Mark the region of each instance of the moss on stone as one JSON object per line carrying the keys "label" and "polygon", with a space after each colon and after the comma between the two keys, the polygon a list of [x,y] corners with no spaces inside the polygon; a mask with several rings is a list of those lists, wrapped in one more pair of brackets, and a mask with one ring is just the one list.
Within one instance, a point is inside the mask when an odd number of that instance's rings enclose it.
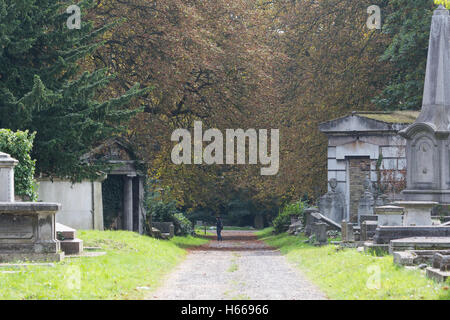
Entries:
{"label": "moss on stone", "polygon": [[359,116],[388,123],[400,123],[409,124],[414,122],[418,116],[420,112],[416,111],[395,111],[393,112],[357,112],[356,114]]}

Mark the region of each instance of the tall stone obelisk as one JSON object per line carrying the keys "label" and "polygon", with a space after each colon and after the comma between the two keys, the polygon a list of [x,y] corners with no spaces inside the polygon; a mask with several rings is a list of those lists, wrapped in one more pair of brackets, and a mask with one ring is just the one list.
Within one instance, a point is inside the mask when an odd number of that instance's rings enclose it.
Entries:
{"label": "tall stone obelisk", "polygon": [[450,12],[441,5],[435,10],[432,21],[429,44],[422,109],[420,115],[414,123],[398,133],[407,139],[406,155],[407,159],[407,188],[402,192],[406,201],[434,201],[442,203],[450,203],[450,158],[449,153],[450,113]]}

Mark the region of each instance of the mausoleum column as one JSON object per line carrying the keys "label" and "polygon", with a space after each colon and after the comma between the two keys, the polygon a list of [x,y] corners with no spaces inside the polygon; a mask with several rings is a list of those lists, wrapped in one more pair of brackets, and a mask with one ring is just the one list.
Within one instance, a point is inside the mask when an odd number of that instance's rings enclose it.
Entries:
{"label": "mausoleum column", "polygon": [[123,225],[124,229],[129,231],[133,231],[133,194],[132,181],[133,177],[129,176],[125,176],[124,179],[124,209],[123,207],[124,213],[124,221]]}

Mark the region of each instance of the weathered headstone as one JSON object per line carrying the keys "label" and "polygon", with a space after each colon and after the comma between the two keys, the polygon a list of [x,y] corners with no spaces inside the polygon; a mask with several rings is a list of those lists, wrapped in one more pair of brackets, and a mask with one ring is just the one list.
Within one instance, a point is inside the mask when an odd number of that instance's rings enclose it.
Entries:
{"label": "weathered headstone", "polygon": [[346,221],[344,221],[346,220],[342,221],[342,241],[345,242],[355,242],[355,235],[354,228],[354,224]]}
{"label": "weathered headstone", "polygon": [[363,241],[372,240],[375,235],[376,230],[378,226],[378,222],[376,221],[371,221],[367,220],[363,222],[361,226],[361,240]]}
{"label": "weathered headstone", "polygon": [[340,192],[336,190],[337,186],[337,179],[330,179],[329,183],[331,190],[321,197],[319,201],[319,209],[321,214],[337,223],[339,223],[346,218],[346,208],[344,195]]}
{"label": "weathered headstone", "polygon": [[358,209],[358,222],[361,226],[362,221],[361,220],[361,216],[366,216],[373,215],[374,213],[374,198],[372,193],[370,190],[370,185],[371,183],[368,176],[364,182],[364,190],[365,190],[361,198],[360,199]]}
{"label": "weathered headstone", "polygon": [[318,222],[320,223],[314,223],[312,227],[313,232],[314,236],[315,234],[316,244],[320,245],[323,245],[327,244],[328,239],[327,238],[327,224]]}

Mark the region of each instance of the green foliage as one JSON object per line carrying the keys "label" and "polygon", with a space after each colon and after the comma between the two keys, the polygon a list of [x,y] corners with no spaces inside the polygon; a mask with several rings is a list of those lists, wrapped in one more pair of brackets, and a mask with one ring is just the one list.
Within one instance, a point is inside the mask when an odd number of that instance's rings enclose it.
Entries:
{"label": "green foliage", "polygon": [[35,201],[37,200],[37,196],[36,183],[34,179],[35,167],[35,160],[32,160],[30,155],[33,148],[33,142],[35,137],[35,133],[30,134],[28,131],[21,131],[13,132],[8,129],[0,129],[0,151],[9,154],[19,162],[14,171],[15,175],[14,184],[15,182],[15,194],[28,200]]}
{"label": "green foliage", "polygon": [[286,226],[290,225],[290,218],[293,216],[300,217],[298,218],[303,219],[303,214],[307,204],[301,200],[294,203],[288,204],[281,209],[277,217],[273,220],[273,224],[275,232],[278,233],[285,232]]}
{"label": "green foliage", "polygon": [[75,181],[96,176],[99,170],[104,169],[105,165],[101,163],[94,163],[88,166],[79,162],[80,157],[106,138],[124,131],[127,120],[139,110],[128,110],[124,107],[135,97],[146,92],[136,85],[122,95],[99,102],[97,98],[113,77],[105,68],[82,72],[82,66],[86,70],[89,66],[88,58],[102,44],[101,36],[113,25],[107,25],[95,30],[87,15],[93,0],[78,1],[82,14],[81,30],[68,30],[66,23],[69,16],[65,11],[70,3],[66,1],[40,0],[0,0],[0,127],[16,130],[28,130],[37,132],[32,156],[37,159],[37,171],[54,176],[69,177]]}
{"label": "green foliage", "polygon": [[162,200],[158,194],[148,193],[146,197],[145,203],[146,209],[146,217],[147,221],[164,222],[173,222],[175,229],[175,235],[189,235],[193,233],[192,222],[188,219],[177,209],[176,202],[172,200]]}
{"label": "green foliage", "polygon": [[374,103],[380,108],[384,110],[420,110],[422,101],[430,28],[433,11],[436,7],[433,0],[390,0],[387,8],[385,9],[388,13],[383,24],[383,32],[391,36],[392,40],[390,44],[381,57],[382,61],[390,62],[393,68],[391,74],[390,81],[380,95],[374,99]]}
{"label": "green foliage", "polygon": [[193,228],[192,223],[183,213],[179,212],[174,215],[174,220],[175,230],[178,230],[178,235],[184,235],[182,236],[188,235],[192,235],[193,233]]}

